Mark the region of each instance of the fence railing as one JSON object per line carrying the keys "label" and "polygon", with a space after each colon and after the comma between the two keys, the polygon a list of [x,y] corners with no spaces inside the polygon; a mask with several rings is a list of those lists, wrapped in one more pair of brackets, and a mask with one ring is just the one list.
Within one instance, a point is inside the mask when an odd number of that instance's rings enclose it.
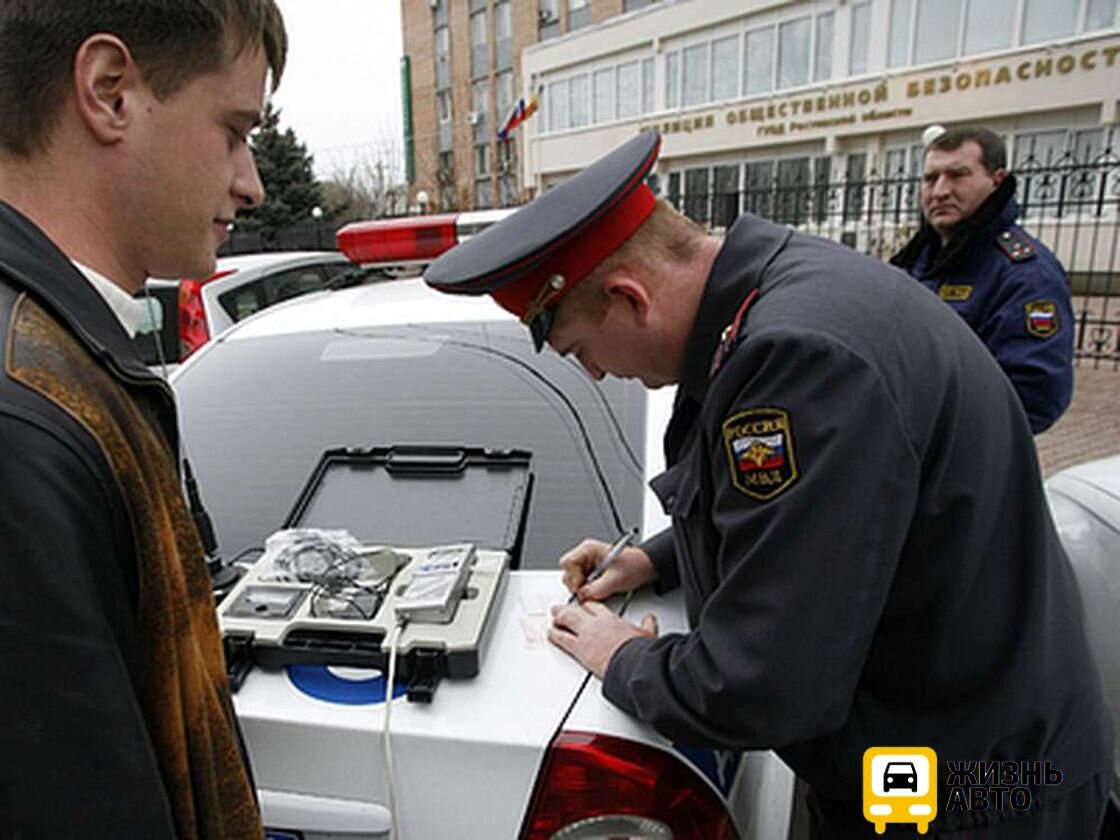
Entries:
{"label": "fence railing", "polygon": [[[1120,159],[1109,146],[1091,156],[1070,151],[1042,159],[1031,154],[1014,168],[1022,226],[1054,252],[1065,267],[1069,277],[1076,321],[1076,358],[1120,368]],[[833,239],[884,261],[901,249],[917,230],[921,222],[919,173],[902,171],[879,173],[873,168],[860,178],[813,178],[807,161],[793,174],[778,169],[773,178],[751,178],[747,189],[688,191],[688,178],[683,179],[681,193],[666,196],[680,211],[715,231],[727,229],[743,212],[751,212],[805,232]]]}

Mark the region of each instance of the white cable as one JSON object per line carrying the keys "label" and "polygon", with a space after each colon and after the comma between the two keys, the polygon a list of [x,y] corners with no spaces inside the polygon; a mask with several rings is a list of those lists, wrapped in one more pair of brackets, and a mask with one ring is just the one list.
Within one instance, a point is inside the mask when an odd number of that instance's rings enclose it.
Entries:
{"label": "white cable", "polygon": [[392,749],[391,730],[390,726],[398,643],[400,634],[408,620],[401,619],[397,622],[389,636],[389,664],[386,679],[384,724],[382,736],[385,759],[392,830],[392,840],[402,840],[400,829],[400,822],[395,793],[395,767]]}

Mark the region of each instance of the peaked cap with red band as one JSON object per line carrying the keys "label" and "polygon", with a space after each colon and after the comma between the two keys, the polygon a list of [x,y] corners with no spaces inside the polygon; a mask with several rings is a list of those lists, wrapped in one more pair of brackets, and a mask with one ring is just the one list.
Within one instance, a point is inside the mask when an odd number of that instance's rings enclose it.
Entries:
{"label": "peaked cap with red band", "polygon": [[631,139],[512,215],[441,255],[423,274],[427,284],[443,292],[476,295],[490,293],[500,305],[519,317],[529,328],[538,351],[543,347],[552,325],[556,304],[597,266],[627,240],[651,214],[656,199],[644,180],[658,157],[660,134],[648,130]]}

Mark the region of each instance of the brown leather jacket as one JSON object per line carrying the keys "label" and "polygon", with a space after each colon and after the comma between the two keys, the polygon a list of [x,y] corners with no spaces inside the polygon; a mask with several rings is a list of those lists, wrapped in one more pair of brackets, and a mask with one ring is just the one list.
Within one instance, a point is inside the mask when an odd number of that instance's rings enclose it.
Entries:
{"label": "brown leather jacket", "polygon": [[0,341],[4,367],[0,380],[0,588],[8,602],[0,614],[0,658],[6,674],[0,685],[0,837],[260,838],[261,824],[232,709],[210,583],[196,529],[185,504],[178,473],[175,407],[170,389],[141,363],[115,316],[88,282],[35,226],[7,205],[0,204]]}

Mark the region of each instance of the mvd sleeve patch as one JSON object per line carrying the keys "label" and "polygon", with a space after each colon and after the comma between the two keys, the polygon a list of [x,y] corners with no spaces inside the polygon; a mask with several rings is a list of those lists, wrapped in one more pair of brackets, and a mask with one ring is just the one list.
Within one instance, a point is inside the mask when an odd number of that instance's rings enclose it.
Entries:
{"label": "mvd sleeve patch", "polygon": [[795,483],[798,476],[791,425],[788,413],[780,408],[752,408],[735,414],[723,421],[721,429],[730,468],[730,478],[734,487],[749,497],[762,501],[776,497]]}
{"label": "mvd sleeve patch", "polygon": [[1058,332],[1060,326],[1056,303],[1048,300],[1036,300],[1025,304],[1026,325],[1028,333],[1039,338],[1048,338]]}

